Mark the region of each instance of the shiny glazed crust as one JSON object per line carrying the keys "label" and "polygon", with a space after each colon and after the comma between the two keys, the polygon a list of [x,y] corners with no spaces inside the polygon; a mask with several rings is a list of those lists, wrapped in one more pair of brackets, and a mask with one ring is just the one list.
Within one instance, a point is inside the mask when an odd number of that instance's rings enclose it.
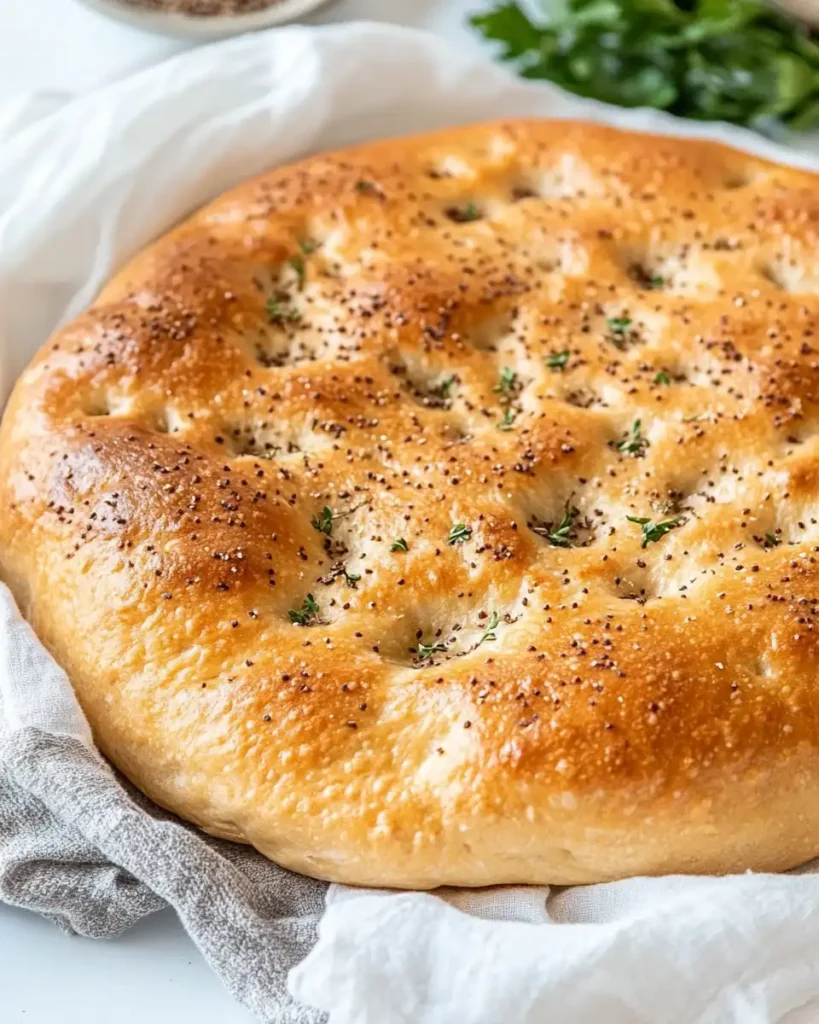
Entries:
{"label": "shiny glazed crust", "polygon": [[145,251],[118,275],[88,312],[53,336],[17,384],[0,432],[0,566],[22,609],[70,675],[102,751],[154,800],[217,835],[251,844],[288,867],[331,880],[402,887],[589,882],[642,873],[785,869],[819,853],[819,648],[814,624],[819,596],[819,285],[817,177],[716,145],[626,133],[578,123],[513,121],[373,144],[275,170],[224,195]]}

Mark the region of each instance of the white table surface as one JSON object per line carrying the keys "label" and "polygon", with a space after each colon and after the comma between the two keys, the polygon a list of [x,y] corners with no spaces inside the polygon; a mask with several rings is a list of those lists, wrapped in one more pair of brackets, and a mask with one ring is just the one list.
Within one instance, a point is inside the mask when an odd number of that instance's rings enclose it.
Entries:
{"label": "white table surface", "polygon": [[[115,941],[96,941],[67,937],[52,924],[32,914],[0,905],[0,1024],[250,1024],[252,1018],[237,1005],[214,977],[170,910],[152,916]],[[82,92],[181,51],[191,44],[138,31],[91,12],[73,0],[0,0],[0,104],[22,93],[41,91]],[[483,0],[339,0],[309,19],[313,24],[352,18],[367,18],[433,29],[466,46],[476,45],[463,26],[465,11],[486,5]]]}

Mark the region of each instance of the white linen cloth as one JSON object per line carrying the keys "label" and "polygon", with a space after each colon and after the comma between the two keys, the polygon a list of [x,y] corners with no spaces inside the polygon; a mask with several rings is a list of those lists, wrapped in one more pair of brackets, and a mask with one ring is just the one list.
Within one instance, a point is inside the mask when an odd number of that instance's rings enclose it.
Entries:
{"label": "white linen cloth", "polygon": [[[354,141],[467,121],[514,115],[579,115],[633,127],[722,139],[781,160],[818,167],[816,139],[801,139],[800,150],[785,149],[736,128],[681,122],[659,114],[621,111],[567,97],[551,86],[520,83],[499,68],[453,51],[440,40],[411,30],[370,23],[316,30],[282,29],[197,50],[80,99],[36,98],[0,112],[0,402],[4,401],[17,374],[53,328],[81,310],[126,257],[203,201],[253,173],[304,154]],[[643,879],[560,891],[531,887],[400,895],[332,886],[314,950],[290,974],[290,991],[302,1002],[329,1012],[331,1024],[598,1024],[709,1024],[819,1021],[819,876],[798,872],[787,876]],[[0,738],[7,740],[27,728],[62,736],[66,729],[90,742],[62,672],[42,669],[44,652],[29,634],[0,669]],[[16,621],[7,591],[0,587],[0,623]]]}

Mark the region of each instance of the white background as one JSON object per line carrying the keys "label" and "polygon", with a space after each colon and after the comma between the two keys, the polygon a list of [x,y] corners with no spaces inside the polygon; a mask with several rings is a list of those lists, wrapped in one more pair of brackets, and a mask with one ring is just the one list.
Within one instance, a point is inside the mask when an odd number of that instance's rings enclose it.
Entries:
{"label": "white background", "polygon": [[[0,905],[0,1024],[198,1024],[250,1024],[250,1016],[236,1005],[209,970],[170,912],[154,915],[114,942],[65,937],[53,924],[23,911]],[[84,91],[185,49],[186,43],[137,31],[92,13],[73,0],[0,0],[0,104],[21,93],[41,91]],[[432,29],[465,46],[475,45],[462,25],[466,11],[486,4],[481,0],[340,0],[309,20],[316,23],[353,18],[370,18]]]}
{"label": "white background", "polygon": [[[88,10],[75,0],[0,0],[0,102],[17,93],[35,90],[85,90],[181,51],[189,45],[182,41],[138,31]],[[358,18],[384,21],[436,30],[463,45],[475,46],[471,34],[464,28],[465,12],[487,8],[490,0],[336,0],[305,20],[315,24]]]}

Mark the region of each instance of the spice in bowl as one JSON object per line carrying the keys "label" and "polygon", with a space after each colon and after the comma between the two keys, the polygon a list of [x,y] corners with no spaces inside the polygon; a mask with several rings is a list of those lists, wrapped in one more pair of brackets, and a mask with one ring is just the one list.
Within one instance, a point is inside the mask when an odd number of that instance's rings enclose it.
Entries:
{"label": "spice in bowl", "polygon": [[234,16],[256,12],[278,5],[282,0],[121,0],[128,6],[154,11],[187,15],[193,17]]}
{"label": "spice in bowl", "polygon": [[85,5],[98,12],[149,31],[154,31],[167,35],[196,39],[215,39],[286,23],[302,17],[330,0],[79,0]]}

